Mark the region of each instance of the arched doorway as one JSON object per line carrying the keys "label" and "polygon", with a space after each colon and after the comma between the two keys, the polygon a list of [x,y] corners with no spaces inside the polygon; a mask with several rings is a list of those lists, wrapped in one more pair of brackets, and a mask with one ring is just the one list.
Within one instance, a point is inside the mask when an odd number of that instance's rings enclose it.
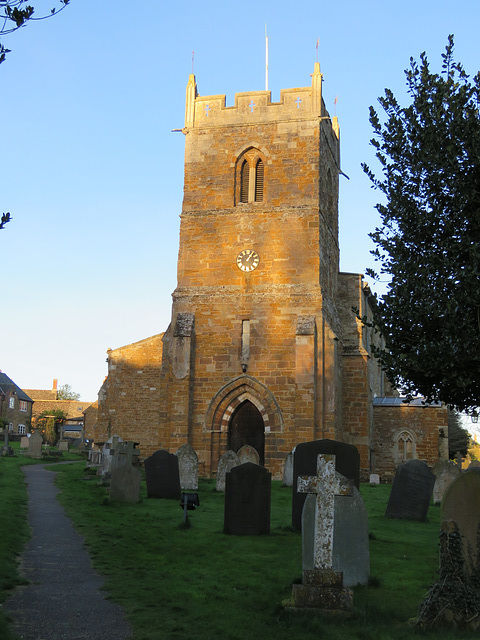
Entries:
{"label": "arched doorway", "polygon": [[229,423],[228,436],[228,448],[236,452],[243,446],[247,444],[255,448],[260,456],[260,463],[263,467],[265,459],[265,434],[264,421],[260,412],[254,404],[250,400],[245,400],[235,410]]}

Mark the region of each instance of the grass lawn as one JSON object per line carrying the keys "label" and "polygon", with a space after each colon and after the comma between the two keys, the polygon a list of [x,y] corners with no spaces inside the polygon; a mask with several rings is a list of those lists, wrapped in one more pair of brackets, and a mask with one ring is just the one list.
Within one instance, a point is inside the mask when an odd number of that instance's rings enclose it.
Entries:
{"label": "grass lawn", "polygon": [[[58,484],[61,489],[60,500],[86,540],[96,568],[106,576],[106,588],[114,600],[123,606],[134,631],[134,640],[167,640],[179,638],[241,640],[339,639],[393,640],[417,637],[438,638],[472,638],[471,634],[458,632],[428,633],[411,627],[408,620],[416,616],[418,606],[436,576],[438,561],[439,508],[431,506],[427,524],[384,519],[390,486],[361,487],[369,514],[372,585],[355,589],[353,614],[349,619],[321,617],[287,612],[281,604],[291,597],[291,584],[301,579],[301,536],[291,530],[291,491],[274,482],[272,488],[271,535],[258,537],[238,537],[223,535],[223,494],[215,493],[213,481],[200,481],[200,507],[190,514],[191,529],[181,529],[183,514],[178,501],[144,499],[137,505],[111,504],[95,476],[85,474],[84,463],[56,467]],[[19,524],[25,517],[25,501],[23,497],[17,510]],[[22,485],[16,475],[13,483]],[[144,483],[141,495],[147,496]],[[4,461],[0,459],[0,475]]]}

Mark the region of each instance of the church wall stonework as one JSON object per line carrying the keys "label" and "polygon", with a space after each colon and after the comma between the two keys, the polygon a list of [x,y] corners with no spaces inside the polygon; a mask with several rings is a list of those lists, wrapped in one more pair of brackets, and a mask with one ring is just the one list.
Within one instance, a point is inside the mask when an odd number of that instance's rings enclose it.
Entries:
{"label": "church wall stonework", "polygon": [[[393,405],[374,404],[373,410],[374,416],[375,473],[379,474],[383,482],[391,482],[395,474],[396,466],[408,459],[415,458],[422,460],[432,467],[442,458],[443,442],[448,436],[448,413],[446,407],[438,405],[404,404],[400,403]],[[409,438],[412,442],[406,442],[408,446],[404,448],[404,440]],[[403,456],[406,451],[407,455]]]}
{"label": "church wall stonework", "polygon": [[132,440],[140,443],[140,453],[143,458],[147,457],[157,449],[158,431],[160,372],[162,357],[162,333],[126,346],[108,351],[108,376],[99,394],[97,424],[88,435],[98,442],[105,441],[112,435],[119,435],[125,440]]}

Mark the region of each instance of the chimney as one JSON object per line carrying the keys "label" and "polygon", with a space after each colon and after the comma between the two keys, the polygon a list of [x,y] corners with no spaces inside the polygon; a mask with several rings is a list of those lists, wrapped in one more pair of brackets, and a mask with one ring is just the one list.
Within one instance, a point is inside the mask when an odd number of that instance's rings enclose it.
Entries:
{"label": "chimney", "polygon": [[52,390],[55,391],[57,390],[58,380],[59,379],[53,379],[53,385]]}

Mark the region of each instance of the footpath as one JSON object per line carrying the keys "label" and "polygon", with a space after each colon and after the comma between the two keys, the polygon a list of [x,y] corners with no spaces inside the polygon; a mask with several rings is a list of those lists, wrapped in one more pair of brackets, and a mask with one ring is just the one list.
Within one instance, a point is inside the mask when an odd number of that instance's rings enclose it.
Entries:
{"label": "footpath", "polygon": [[28,490],[28,520],[33,533],[21,558],[21,573],[29,582],[27,586],[18,587],[3,606],[4,611],[11,615],[14,621],[14,630],[23,640],[126,640],[132,638],[132,631],[125,619],[121,607],[107,600],[108,594],[101,590],[104,582],[101,576],[93,570],[90,557],[84,545],[83,538],[78,534],[56,498],[59,491],[54,483],[55,472],[45,470],[43,465],[24,466]]}

